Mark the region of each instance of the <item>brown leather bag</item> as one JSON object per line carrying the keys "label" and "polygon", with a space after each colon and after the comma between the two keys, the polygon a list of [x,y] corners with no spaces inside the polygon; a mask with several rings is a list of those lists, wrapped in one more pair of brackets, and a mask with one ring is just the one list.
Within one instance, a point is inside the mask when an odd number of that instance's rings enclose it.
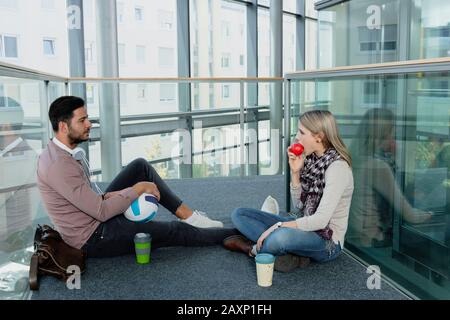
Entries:
{"label": "brown leather bag", "polygon": [[71,275],[68,271],[68,266],[78,266],[82,274],[86,268],[86,254],[81,250],[71,247],[63,241],[61,235],[54,229],[47,225],[42,226],[38,225],[35,235],[34,244],[35,251],[31,259],[29,275],[30,290],[39,290],[39,276],[46,275],[51,275],[65,282]]}

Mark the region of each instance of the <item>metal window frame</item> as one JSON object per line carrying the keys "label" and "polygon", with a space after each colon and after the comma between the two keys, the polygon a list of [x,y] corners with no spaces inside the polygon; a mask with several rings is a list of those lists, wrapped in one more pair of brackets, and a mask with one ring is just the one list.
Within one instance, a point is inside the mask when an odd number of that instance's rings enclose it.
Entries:
{"label": "metal window frame", "polygon": [[315,10],[319,11],[330,7],[341,3],[348,2],[351,0],[323,0],[315,3],[314,8],[315,6]]}

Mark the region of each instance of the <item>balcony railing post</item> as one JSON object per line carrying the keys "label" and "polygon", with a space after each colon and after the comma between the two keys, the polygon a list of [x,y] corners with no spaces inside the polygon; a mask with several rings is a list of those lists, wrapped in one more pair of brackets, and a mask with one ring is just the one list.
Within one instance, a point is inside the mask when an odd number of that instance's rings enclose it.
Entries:
{"label": "balcony railing post", "polygon": [[50,130],[50,124],[48,116],[49,96],[49,81],[45,81],[40,84],[40,107],[41,119],[42,135],[41,133],[42,148],[45,148],[51,137],[50,135],[51,135],[52,130]]}
{"label": "balcony railing post", "polygon": [[[100,120],[101,142],[101,153],[108,156],[101,157],[102,177],[102,181],[112,181],[115,176],[120,172],[122,165],[121,139],[119,82],[113,83],[104,83],[99,87],[100,99]],[[117,20],[117,10],[115,1],[108,1],[96,0],[97,24],[97,30],[99,66],[99,74],[104,77],[118,77],[119,74]]]}
{"label": "balcony railing post", "polygon": [[[270,111],[270,133],[271,139],[270,143],[271,165],[271,174],[282,174],[282,159],[281,154],[282,150],[282,117],[283,83],[278,81],[271,84]],[[271,75],[274,77],[282,77],[283,68],[282,65],[283,55],[282,51],[283,45],[283,36],[282,32],[283,28],[283,1],[272,1],[270,7],[270,24],[271,30],[270,34],[271,44]]]}
{"label": "balcony railing post", "polygon": [[244,102],[244,89],[245,89],[243,81],[240,81],[240,117],[239,115],[240,123],[240,175],[241,177],[245,176],[245,123]]}
{"label": "balcony railing post", "polygon": [[[282,150],[287,150],[290,144],[291,128],[291,80],[285,80],[284,83],[285,94],[284,113],[284,149]],[[290,189],[290,169],[288,160],[287,156],[284,156],[285,152],[283,154],[282,159],[285,159],[284,163],[285,181],[286,193],[285,191],[286,199],[286,211],[289,212],[291,208]]]}

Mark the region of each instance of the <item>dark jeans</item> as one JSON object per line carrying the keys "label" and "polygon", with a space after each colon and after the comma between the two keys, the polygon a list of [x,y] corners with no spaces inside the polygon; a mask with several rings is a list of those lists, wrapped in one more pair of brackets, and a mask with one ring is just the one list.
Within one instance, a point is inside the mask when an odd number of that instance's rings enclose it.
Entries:
{"label": "dark jeans", "polygon": [[[125,218],[122,213],[99,225],[99,226],[83,247],[87,252],[88,257],[110,257],[134,253],[134,237],[136,233],[149,233],[152,238],[152,249],[163,247],[176,246],[207,246],[221,244],[226,237],[240,233],[236,229],[216,228],[197,228],[183,222],[177,221],[168,222],[156,221],[151,221],[147,223],[140,223],[132,222]],[[143,159],[136,159],[123,169],[107,188],[105,192],[117,191],[130,187],[139,182],[144,181],[149,181],[156,184],[160,192],[160,204],[174,214],[182,202],[169,188],[151,165]]]}

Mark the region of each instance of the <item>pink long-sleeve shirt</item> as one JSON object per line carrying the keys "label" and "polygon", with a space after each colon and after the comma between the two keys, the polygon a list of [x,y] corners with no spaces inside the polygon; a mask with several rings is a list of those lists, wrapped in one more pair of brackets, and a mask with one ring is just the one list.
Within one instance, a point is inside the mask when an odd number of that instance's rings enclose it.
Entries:
{"label": "pink long-sleeve shirt", "polygon": [[45,149],[39,157],[37,169],[37,181],[40,192],[49,216],[65,242],[73,247],[80,249],[94,232],[100,223],[108,220],[115,216],[123,213],[138,196],[137,192],[131,187],[124,189],[117,194],[105,200],[91,188],[90,182],[83,170],[81,163],[74,159],[70,153],[57,146],[54,142],[50,141]]}

